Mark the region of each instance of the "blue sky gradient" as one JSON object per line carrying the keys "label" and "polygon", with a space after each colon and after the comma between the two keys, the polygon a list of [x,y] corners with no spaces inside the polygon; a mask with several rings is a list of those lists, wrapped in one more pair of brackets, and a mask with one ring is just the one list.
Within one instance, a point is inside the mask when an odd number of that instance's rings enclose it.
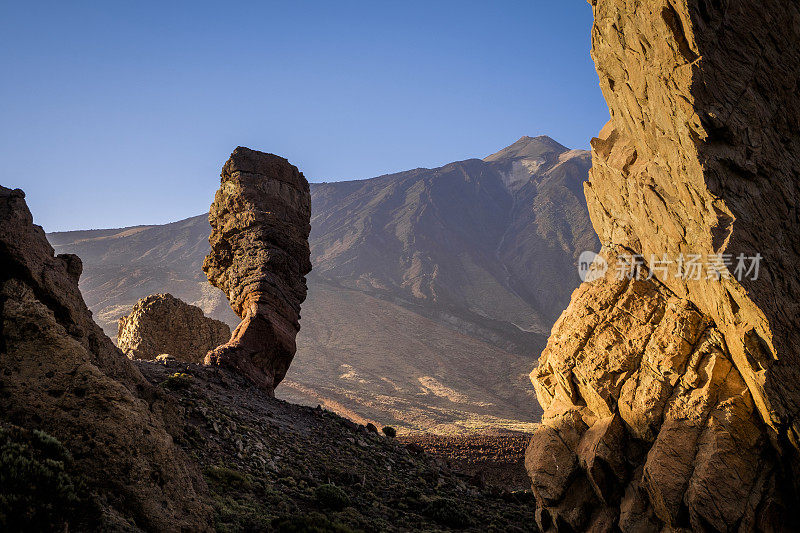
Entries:
{"label": "blue sky gradient", "polygon": [[589,55],[591,10],[585,0],[471,2],[430,1],[424,2],[147,2],[0,2],[0,68],[0,185],[24,188],[36,221],[48,231],[163,223],[202,213],[212,200],[221,166],[235,146],[242,145],[288,157],[312,182],[357,179],[490,154],[525,135],[547,134],[568,147],[584,148],[609,118]]}

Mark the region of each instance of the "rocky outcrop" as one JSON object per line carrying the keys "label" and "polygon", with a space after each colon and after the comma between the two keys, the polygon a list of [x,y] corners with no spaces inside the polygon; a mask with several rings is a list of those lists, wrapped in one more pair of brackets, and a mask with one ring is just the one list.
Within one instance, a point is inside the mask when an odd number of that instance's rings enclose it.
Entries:
{"label": "rocky outcrop", "polygon": [[151,360],[162,354],[168,354],[180,361],[202,363],[208,352],[229,340],[231,333],[230,327],[223,322],[206,317],[200,308],[186,303],[170,294],[154,294],[141,299],[135,304],[129,315],[121,317],[118,322],[118,330],[117,345],[129,358]]}
{"label": "rocky outcrop", "polygon": [[297,168],[281,157],[238,146],[222,169],[220,186],[209,214],[212,233],[209,239],[212,249],[202,265],[210,283],[224,291],[232,308],[242,320],[228,343],[208,353],[205,363],[233,367],[270,394],[285,375],[296,350],[295,338],[299,329],[300,305],[305,299],[307,290],[305,276],[311,269],[308,239],[310,228],[310,195],[308,182]]}
{"label": "rocky outcrop", "polygon": [[[526,463],[540,508],[537,517],[542,528],[607,529],[616,523],[624,531],[656,530],[664,526],[717,531],[736,529],[745,531],[777,525],[771,521],[784,502],[774,490],[781,472],[751,394],[735,366],[720,329],[690,301],[677,296],[642,266],[631,277],[619,276],[616,268],[608,268],[603,277],[583,284],[556,325],[532,378],[545,415],[528,448]],[[602,251],[607,263],[614,266],[629,253],[617,246]]]}
{"label": "rocky outcrop", "polygon": [[[800,180],[800,97],[798,91],[800,7],[780,1],[746,2],[594,0],[593,55],[612,119],[592,144],[593,169],[585,189],[591,217],[611,267],[604,278],[582,285],[556,325],[532,379],[546,414],[529,447],[527,463],[537,497],[542,528],[559,527],[636,530],[685,527],[718,531],[792,528],[786,521],[795,516],[800,400],[800,330],[797,326],[799,285],[794,274],[800,253],[800,219],[797,212]],[[647,281],[615,280],[617,258],[640,253]],[[694,256],[704,265],[722,265],[716,272],[687,275],[685,259]],[[741,257],[749,271],[758,257],[759,272],[737,272]]]}
{"label": "rocky outcrop", "polygon": [[2,421],[30,429],[42,429],[65,444],[81,473],[85,475],[102,508],[104,524],[97,526],[106,530],[207,531],[211,512],[201,499],[206,489],[198,470],[174,443],[171,433],[178,408],[150,385],[93,321],[77,287],[83,264],[75,255],[54,255],[42,229],[34,225],[22,191],[0,187],[0,304],[0,410]]}

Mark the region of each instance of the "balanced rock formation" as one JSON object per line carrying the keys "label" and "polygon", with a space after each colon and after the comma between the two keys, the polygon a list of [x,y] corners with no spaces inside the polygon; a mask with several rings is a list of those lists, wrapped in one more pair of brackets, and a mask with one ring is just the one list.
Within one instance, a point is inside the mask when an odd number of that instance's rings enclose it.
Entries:
{"label": "balanced rock formation", "polygon": [[22,191],[0,187],[0,370],[0,416],[3,422],[47,432],[61,441],[68,449],[81,473],[85,475],[103,511],[103,524],[95,525],[101,530],[208,531],[211,511],[202,501],[207,489],[198,469],[175,444],[170,431],[177,432],[177,408],[152,386],[92,320],[77,285],[83,267],[80,259],[73,255],[55,255],[41,227],[34,225]]}
{"label": "balanced rock formation", "polygon": [[[792,528],[787,520],[796,519],[800,409],[800,285],[795,275],[800,254],[800,92],[800,6],[780,1],[748,2],[593,0],[592,52],[612,119],[592,144],[593,168],[585,188],[590,213],[610,267],[605,276],[580,287],[555,327],[532,379],[546,414],[529,447],[527,463],[538,502],[537,516],[542,528],[650,530],[664,527],[719,531]],[[641,270],[649,280],[616,280],[620,256],[641,255]],[[699,275],[686,273],[686,259],[694,256],[705,267]]]}
{"label": "balanced rock formation", "polygon": [[153,360],[161,354],[169,354],[176,360],[201,364],[209,351],[228,341],[231,334],[229,326],[223,322],[206,317],[200,308],[186,303],[170,294],[154,294],[141,299],[135,304],[130,314],[119,319],[117,345],[129,358],[138,359]]}
{"label": "balanced rock formation", "polygon": [[233,333],[229,342],[208,353],[205,362],[234,368],[271,395],[284,376],[296,351],[295,339],[299,330],[300,306],[305,299],[307,290],[305,275],[311,271],[309,244],[311,202],[309,185],[302,173],[285,159],[275,155],[237,147],[222,169],[221,186],[210,209],[209,220],[213,230],[209,240],[212,249],[202,265],[210,283],[225,292],[233,310],[243,320]]}

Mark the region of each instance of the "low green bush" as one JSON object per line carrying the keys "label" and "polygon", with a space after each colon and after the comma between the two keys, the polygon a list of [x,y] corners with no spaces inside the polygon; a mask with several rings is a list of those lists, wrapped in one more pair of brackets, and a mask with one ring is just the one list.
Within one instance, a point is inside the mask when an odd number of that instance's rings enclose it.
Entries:
{"label": "low green bush", "polygon": [[463,528],[471,526],[473,523],[472,519],[465,509],[457,502],[451,499],[445,498],[433,498],[425,510],[425,514],[442,525],[454,528]]}
{"label": "low green bush", "polygon": [[349,505],[350,503],[350,498],[343,490],[336,486],[331,484],[324,484],[317,487],[314,491],[314,495],[317,502],[324,507],[335,510],[340,510]]}
{"label": "low green bush", "polygon": [[191,375],[186,373],[181,373],[177,372],[172,375],[168,377],[166,381],[163,384],[164,386],[173,390],[180,390],[189,388],[191,386],[193,379]]}
{"label": "low green bush", "polygon": [[271,523],[276,532],[286,533],[355,533],[353,530],[337,522],[332,521],[320,513],[309,513],[311,514],[301,516],[281,517],[276,519]]}
{"label": "low green bush", "polygon": [[72,468],[72,456],[56,438],[38,430],[30,431],[16,427],[0,427],[0,531],[34,531],[38,532],[80,530],[99,520],[99,509],[89,497],[85,481]]}

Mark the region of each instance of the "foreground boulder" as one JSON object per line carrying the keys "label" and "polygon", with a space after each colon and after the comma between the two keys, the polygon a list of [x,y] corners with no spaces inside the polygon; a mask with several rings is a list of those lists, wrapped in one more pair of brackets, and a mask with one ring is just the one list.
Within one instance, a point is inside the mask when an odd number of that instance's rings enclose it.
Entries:
{"label": "foreground boulder", "polygon": [[[580,287],[555,327],[532,378],[545,414],[528,450],[527,464],[537,497],[539,524],[544,528],[651,530],[665,527],[723,531],[778,530],[796,527],[800,397],[800,329],[797,324],[800,288],[795,275],[800,254],[800,218],[796,215],[800,188],[800,96],[798,89],[800,8],[795,4],[772,0],[756,4],[749,2],[594,0],[593,55],[612,119],[592,144],[593,168],[585,188],[590,213],[610,268],[603,277]],[[619,257],[640,254],[643,280],[617,279]],[[698,275],[687,275],[684,259],[695,256],[707,267]]]}
{"label": "foreground boulder", "polygon": [[177,408],[151,385],[93,321],[77,287],[83,264],[76,255],[54,255],[42,229],[34,225],[22,191],[0,187],[0,370],[0,419],[4,423],[45,432],[62,442],[102,510],[101,523],[84,525],[77,529],[177,531],[208,531],[211,511],[201,500],[207,490],[198,469],[173,442],[174,425],[168,422],[178,415]]}
{"label": "foreground boulder", "polygon": [[242,321],[233,333],[229,342],[208,353],[205,363],[233,367],[270,394],[284,377],[296,351],[295,339],[299,330],[300,306],[305,299],[307,290],[305,276],[311,269],[309,243],[311,201],[308,182],[295,166],[279,156],[237,147],[222,169],[221,186],[210,209],[209,220],[213,230],[209,240],[212,249],[204,262],[203,268],[211,284],[224,291],[232,308]]}
{"label": "foreground boulder", "polygon": [[130,314],[119,319],[117,345],[129,358],[151,360],[162,354],[168,354],[180,361],[202,363],[208,351],[228,341],[231,334],[229,326],[223,322],[206,317],[200,308],[186,303],[170,294],[154,294],[141,299],[135,304]]}

